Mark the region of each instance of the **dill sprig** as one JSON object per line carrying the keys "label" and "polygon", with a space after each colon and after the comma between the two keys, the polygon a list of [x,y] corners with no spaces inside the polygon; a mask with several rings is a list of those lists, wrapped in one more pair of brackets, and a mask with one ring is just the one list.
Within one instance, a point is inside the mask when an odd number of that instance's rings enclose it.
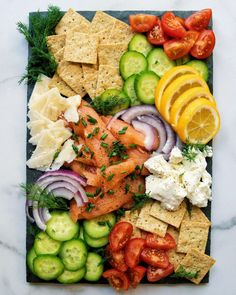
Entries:
{"label": "dill sprig", "polygon": [[205,153],[207,153],[209,147],[207,145],[203,144],[192,144],[186,143],[188,144],[185,144],[182,150],[182,154],[184,158],[190,161],[194,161],[198,153],[198,151]]}
{"label": "dill sprig", "polygon": [[177,272],[176,272],[172,275],[171,276],[171,277],[176,278],[183,278],[190,279],[197,278],[198,276],[199,271],[193,272],[189,272],[185,270],[183,266],[180,266]]}
{"label": "dill sprig", "polygon": [[24,192],[28,200],[37,201],[38,203],[38,207],[42,207],[46,208],[51,209],[68,210],[68,206],[66,200],[60,197],[56,197],[53,193],[49,192],[35,184],[21,184],[20,186],[21,188]]}
{"label": "dill sprig", "polygon": [[133,198],[133,205],[131,209],[131,211],[133,211],[143,207],[146,203],[150,201],[150,197],[149,195],[145,193],[141,194],[135,193],[132,198]]}
{"label": "dill sprig", "polygon": [[125,108],[121,106],[126,106],[127,102],[127,99],[120,96],[110,96],[102,100],[102,98],[101,97],[97,97],[93,100],[91,104],[92,106],[99,114],[104,115],[113,115],[117,112]]}
{"label": "dill sprig", "polygon": [[49,5],[47,15],[43,15],[43,14],[39,12],[31,13],[29,17],[29,26],[21,22],[17,22],[17,28],[20,33],[23,34],[30,47],[31,51],[26,72],[22,77],[19,82],[20,83],[26,80],[28,84],[36,82],[38,79],[39,74],[44,74],[50,77],[52,77],[56,69],[57,64],[54,58],[48,50],[47,46],[46,37],[55,34],[54,28],[60,20],[63,14],[57,6]]}

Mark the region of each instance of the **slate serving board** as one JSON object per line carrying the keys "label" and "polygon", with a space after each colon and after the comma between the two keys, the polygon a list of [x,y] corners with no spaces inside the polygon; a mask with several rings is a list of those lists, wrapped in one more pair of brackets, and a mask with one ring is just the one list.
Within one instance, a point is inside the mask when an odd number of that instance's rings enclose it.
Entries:
{"label": "slate serving board", "polygon": [[[116,18],[128,23],[128,16],[131,14],[145,13],[160,16],[167,11],[104,11],[107,13]],[[185,279],[178,279],[169,277],[155,283],[149,283],[146,278],[142,280],[142,284],[192,284],[191,282]],[[30,283],[53,283],[60,284],[57,280],[48,282],[42,280],[37,277],[31,272],[26,263],[26,281]],[[26,226],[26,253],[30,250],[33,244],[34,238],[31,233],[32,225],[27,219]],[[27,183],[34,183],[42,173],[42,172],[36,170],[30,169],[26,166],[26,177]],[[213,57],[212,55],[206,60],[209,70],[209,79],[208,84],[212,93],[213,91]],[[27,145],[26,147],[27,159],[29,159],[35,147],[28,142],[30,136],[28,128],[27,131]],[[77,11],[82,15],[91,21],[96,11]],[[100,284],[108,284],[107,280],[101,278],[98,282],[94,283],[90,282],[89,283],[84,280],[81,281],[77,284],[87,284],[91,285]],[[195,11],[172,11],[177,15],[181,17],[185,18]],[[207,207],[202,210],[211,221],[211,203],[209,203]],[[209,231],[209,235],[206,248],[206,254],[210,255],[211,231]],[[212,176],[212,159],[208,157],[207,166],[207,170]],[[27,89],[27,101],[29,101],[34,85],[30,84]],[[201,282],[200,284],[209,282],[209,272]],[[46,16],[47,12],[40,12],[42,14]],[[32,12],[28,15],[34,14],[36,12]],[[212,22],[209,26],[212,27]],[[30,48],[29,50],[29,57],[30,55]]]}

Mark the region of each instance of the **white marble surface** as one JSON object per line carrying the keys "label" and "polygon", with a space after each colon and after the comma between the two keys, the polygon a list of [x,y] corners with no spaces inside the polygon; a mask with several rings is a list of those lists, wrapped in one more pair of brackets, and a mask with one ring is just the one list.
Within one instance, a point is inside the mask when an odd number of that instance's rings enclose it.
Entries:
{"label": "white marble surface", "polygon": [[[130,10],[134,9],[173,10],[189,10],[209,7],[213,8],[214,16],[214,27],[217,39],[217,43],[214,53],[214,92],[222,118],[221,130],[214,142],[214,171],[212,217],[213,226],[212,235],[212,256],[218,261],[211,272],[210,284],[198,286],[189,285],[169,286],[144,286],[129,292],[135,294],[151,294],[155,292],[160,295],[164,294],[181,295],[193,294],[209,295],[213,294],[236,295],[235,273],[236,251],[236,198],[235,194],[236,142],[235,130],[236,120],[235,84],[236,80],[236,60],[235,56],[236,42],[236,2],[232,0],[217,1],[199,0],[156,0],[150,1],[126,0],[94,1],[90,0],[82,1],[59,0],[53,2],[65,10],[70,7],[80,10]],[[46,285],[30,285],[25,282],[25,232],[24,199],[19,193],[17,185],[25,181],[26,93],[26,85],[18,86],[17,82],[24,71],[27,59],[27,46],[21,35],[16,30],[16,22],[20,20],[27,23],[28,12],[38,10],[46,10],[49,2],[45,0],[0,0],[1,7],[0,28],[0,116],[2,120],[0,127],[1,142],[0,147],[1,164],[0,169],[0,263],[0,295],[18,294],[16,295],[38,294],[50,295],[57,294],[114,294],[112,288],[102,287],[67,286],[69,287]]]}

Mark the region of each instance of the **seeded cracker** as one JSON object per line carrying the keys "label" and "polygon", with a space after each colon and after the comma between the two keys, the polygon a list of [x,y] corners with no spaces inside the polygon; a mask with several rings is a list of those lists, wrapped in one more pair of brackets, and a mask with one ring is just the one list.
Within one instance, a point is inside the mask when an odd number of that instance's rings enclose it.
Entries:
{"label": "seeded cracker", "polygon": [[130,41],[134,34],[134,32],[132,32],[129,25],[124,22],[120,21],[121,20],[116,20],[110,35],[110,42],[114,43],[112,44],[117,44],[124,43],[128,45],[129,41]]}
{"label": "seeded cracker", "polygon": [[184,202],[182,202],[177,211],[169,211],[165,209],[162,208],[159,202],[154,202],[151,209],[150,214],[150,215],[163,221],[177,228],[179,228],[183,218],[186,211],[186,203]]}
{"label": "seeded cracker", "polygon": [[54,54],[55,61],[58,63],[60,63],[63,59],[64,52],[64,48],[61,49]]}
{"label": "seeded cracker", "polygon": [[141,237],[142,235],[140,229],[136,227],[136,223],[138,218],[138,214],[139,215],[137,210],[133,211],[125,211],[125,215],[120,218],[120,221],[125,221],[131,223],[133,226],[133,232],[131,237],[133,238],[136,237]]}
{"label": "seeded cracker", "polygon": [[48,49],[53,55],[60,50],[65,46],[66,34],[62,34],[60,35],[55,35],[47,36],[46,41],[47,39],[47,45]]}
{"label": "seeded cracker", "polygon": [[81,30],[85,31],[83,30],[89,29],[90,25],[90,22],[85,18],[74,10],[70,8],[65,14],[57,25],[55,29],[56,34],[61,34],[65,33],[69,30],[76,26],[80,26]]}
{"label": "seeded cracker", "polygon": [[136,223],[136,226],[141,229],[149,232],[157,234],[162,237],[164,237],[166,233],[167,229],[167,224],[149,215],[152,204],[152,202],[148,202],[141,210],[139,216]]}
{"label": "seeded cracker", "polygon": [[99,31],[100,32],[96,33],[96,37],[97,35],[99,39],[99,45],[105,44],[109,44],[112,43],[110,40],[111,29],[105,29],[107,30]]}
{"label": "seeded cracker", "polygon": [[[176,249],[172,249],[168,251],[168,255],[170,263],[173,264],[175,270],[176,270],[182,260],[185,256],[185,254],[183,253],[178,253],[177,254]],[[167,233],[169,233],[174,239],[177,246],[178,240],[179,233],[177,229],[172,226],[168,226]]]}
{"label": "seeded cracker", "polygon": [[190,249],[186,256],[185,257],[181,262],[179,266],[176,270],[176,273],[181,266],[182,266],[186,272],[190,272],[193,273],[197,272],[198,273],[197,278],[189,279],[191,281],[196,284],[199,284],[201,281],[205,276],[211,267],[214,265],[215,261],[213,258],[203,253],[202,253],[196,249]]}
{"label": "seeded cracker", "polygon": [[99,33],[101,31],[108,30],[108,32],[111,31],[112,28],[116,21],[116,18],[113,17],[106,13],[101,11],[97,11],[94,16],[91,23],[91,32],[95,33]]}
{"label": "seeded cracker", "polygon": [[86,94],[86,92],[83,86],[83,74],[81,65],[79,64],[63,61],[61,62],[60,62],[57,68],[57,74],[78,94],[82,97]]}
{"label": "seeded cracker", "polygon": [[98,72],[97,65],[86,64],[82,64],[83,75],[84,77],[83,81],[83,85],[84,87],[91,99],[94,99],[96,95],[96,91],[97,83]]}
{"label": "seeded cracker", "polygon": [[199,222],[208,223],[210,226],[211,224],[211,222],[210,221],[202,211],[199,207],[195,206],[193,206],[191,212],[186,211],[184,216],[183,221],[195,221]]}
{"label": "seeded cracker", "polygon": [[127,44],[125,43],[123,44],[107,44],[99,45],[98,50],[98,56],[99,64],[104,65],[108,65],[119,68],[119,62],[122,55],[127,49]]}
{"label": "seeded cracker", "polygon": [[119,74],[119,70],[116,68],[111,66],[105,65],[101,65],[99,66],[98,77],[96,93],[96,96],[98,96],[106,90],[106,89],[113,88],[121,89],[123,84],[123,82],[121,77]]}
{"label": "seeded cracker", "polygon": [[208,237],[209,227],[209,223],[195,222],[189,221],[191,222],[183,221],[181,225],[180,230],[177,247],[177,252],[186,253],[192,248],[195,248],[204,253],[205,251],[206,246]]}
{"label": "seeded cracker", "polygon": [[65,96],[68,97],[76,95],[76,94],[63,80],[59,77],[57,73],[56,72],[50,82],[49,87],[50,88],[56,87],[58,88],[60,93]]}
{"label": "seeded cracker", "polygon": [[95,64],[97,63],[97,55],[98,41],[98,37],[94,34],[89,34],[74,32],[73,30],[69,32],[68,31],[66,38],[66,43],[64,53],[64,59],[67,61],[82,63]]}

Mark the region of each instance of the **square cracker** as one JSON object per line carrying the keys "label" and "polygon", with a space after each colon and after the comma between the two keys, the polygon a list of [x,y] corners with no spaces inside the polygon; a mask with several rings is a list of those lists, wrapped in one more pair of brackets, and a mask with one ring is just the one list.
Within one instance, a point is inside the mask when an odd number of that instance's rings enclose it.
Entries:
{"label": "square cracker", "polygon": [[186,211],[186,203],[184,202],[181,203],[179,207],[176,211],[169,211],[161,207],[160,202],[159,203],[158,201],[153,203],[150,213],[150,215],[163,221],[177,228],[179,228],[183,218]]}
{"label": "square cracker", "polygon": [[206,246],[207,242],[209,229],[209,225],[208,223],[196,222],[192,221],[188,222],[189,221],[183,221],[181,225],[179,235],[177,247],[177,252],[186,253],[192,248],[195,248],[204,253],[205,251]]}
{"label": "square cracker", "polygon": [[97,84],[96,95],[97,97],[107,89],[112,88],[122,89],[123,81],[119,73],[119,70],[115,67],[110,66],[106,65],[100,65],[99,67]]}
{"label": "square cracker", "polygon": [[176,270],[176,273],[180,268],[182,266],[186,272],[198,273],[197,278],[189,279],[191,281],[196,284],[199,284],[201,281],[205,276],[211,267],[214,265],[215,261],[213,258],[203,253],[202,254],[199,250],[192,248],[194,249],[190,249],[185,257],[181,262],[179,266]]}
{"label": "square cracker", "polygon": [[109,44],[113,42],[110,42],[111,29],[108,29],[100,31],[99,32],[95,34],[98,36],[99,40],[99,45],[104,44]]}
{"label": "square cracker", "polygon": [[65,61],[61,61],[58,65],[57,69],[57,73],[60,77],[62,79],[78,94],[82,97],[86,94],[86,92],[83,86],[83,75],[82,68],[80,64],[73,63]]}
{"label": "square cracker", "polygon": [[98,36],[95,34],[88,34],[76,32],[72,30],[67,34],[66,39],[66,43],[64,53],[64,59],[67,61],[82,63],[95,64],[97,63],[97,56],[98,40]]}
{"label": "square cracker", "polygon": [[57,25],[55,29],[56,34],[61,34],[65,33],[69,30],[76,26],[80,26],[83,31],[86,29],[89,29],[90,25],[90,22],[84,17],[78,13],[74,10],[70,8],[64,15],[61,19]]}
{"label": "square cracker", "polygon": [[183,221],[195,221],[200,222],[209,223],[209,225],[211,224],[210,220],[209,220],[200,208],[196,206],[193,206],[191,212],[191,214],[190,215],[188,211],[186,211],[184,216]]}
{"label": "square cracker", "polygon": [[104,65],[108,65],[113,66],[118,68],[119,66],[119,62],[122,55],[127,49],[127,45],[126,43],[122,43],[120,44],[102,44],[98,46],[98,58],[99,64]]}
{"label": "square cracker", "polygon": [[59,63],[63,60],[64,52],[64,48],[61,49],[54,54],[55,61],[58,63]]}
{"label": "square cracker", "polygon": [[133,231],[132,235],[133,239],[135,237],[141,237],[142,235],[141,231],[140,229],[136,227],[136,224],[139,214],[137,210],[133,211],[125,211],[125,215],[120,218],[120,221],[125,221],[131,223],[133,226]]}
{"label": "square cracker", "polygon": [[91,23],[91,30],[93,33],[97,33],[101,31],[107,30],[111,31],[117,19],[102,11],[97,11],[94,16]]}
{"label": "square cracker", "polygon": [[53,55],[65,46],[66,34],[62,34],[60,35],[55,35],[47,36],[46,41],[47,39],[47,45],[49,52],[51,52]]}
{"label": "square cracker", "polygon": [[134,32],[131,30],[129,25],[124,22],[120,21],[121,20],[116,20],[110,35],[110,42],[112,42],[114,44],[125,43],[128,45],[129,42],[134,35]]}
{"label": "square cracker", "polygon": [[166,233],[167,229],[167,224],[149,215],[152,204],[152,202],[150,202],[146,204],[145,205],[141,210],[138,218],[136,224],[137,227],[141,229],[152,233],[157,234],[162,237],[164,237]]}
{"label": "square cracker", "polygon": [[58,88],[60,93],[65,96],[68,97],[76,95],[76,94],[63,80],[59,77],[57,73],[55,73],[51,80],[49,84],[49,88],[57,87]]}
{"label": "square cracker", "polygon": [[[182,260],[185,256],[185,254],[183,253],[178,253],[177,254],[176,249],[172,249],[167,252],[168,254],[169,260],[172,265],[173,263],[174,269],[176,269]],[[169,226],[168,225],[167,233],[169,233],[175,240],[177,246],[178,240],[179,232],[175,227]]]}
{"label": "square cracker", "polygon": [[91,99],[94,99],[96,96],[96,91],[98,72],[97,65],[86,64],[82,64],[83,76],[84,76],[83,85],[84,87]]}

